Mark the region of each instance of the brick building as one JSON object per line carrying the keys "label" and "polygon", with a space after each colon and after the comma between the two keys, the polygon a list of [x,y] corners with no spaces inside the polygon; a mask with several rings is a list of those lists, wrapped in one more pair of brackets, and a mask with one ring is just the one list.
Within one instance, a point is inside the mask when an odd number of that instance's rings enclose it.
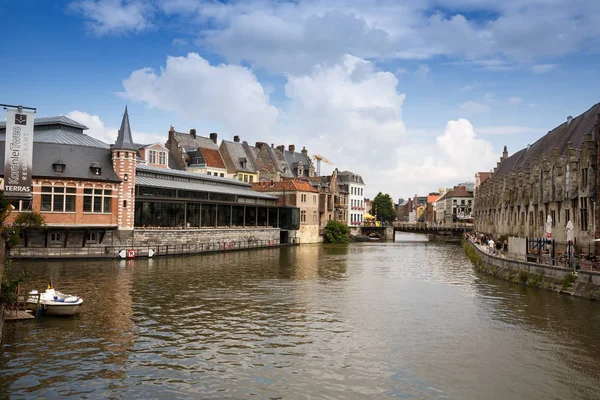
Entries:
{"label": "brick building", "polygon": [[322,241],[322,238],[319,234],[319,228],[320,224],[319,217],[319,192],[306,180],[295,179],[276,182],[261,182],[253,184],[253,190],[263,193],[269,193],[278,197],[276,204],[287,207],[291,206],[300,208],[300,227],[296,234],[296,236],[301,243],[316,243]]}

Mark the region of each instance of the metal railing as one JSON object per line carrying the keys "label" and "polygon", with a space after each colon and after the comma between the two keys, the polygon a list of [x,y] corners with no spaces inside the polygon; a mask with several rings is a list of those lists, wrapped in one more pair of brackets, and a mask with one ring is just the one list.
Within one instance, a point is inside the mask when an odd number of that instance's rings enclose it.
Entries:
{"label": "metal railing", "polygon": [[299,238],[289,238],[288,243],[280,243],[280,239],[262,240],[224,241],[200,243],[186,244],[126,245],[118,246],[110,246],[79,248],[71,247],[52,247],[48,248],[20,247],[12,248],[8,257],[15,258],[40,259],[79,258],[134,258],[132,257],[127,257],[129,251],[133,251],[134,257],[163,256],[207,253],[210,252],[220,252],[251,249],[277,247],[284,245],[296,245],[300,244]]}

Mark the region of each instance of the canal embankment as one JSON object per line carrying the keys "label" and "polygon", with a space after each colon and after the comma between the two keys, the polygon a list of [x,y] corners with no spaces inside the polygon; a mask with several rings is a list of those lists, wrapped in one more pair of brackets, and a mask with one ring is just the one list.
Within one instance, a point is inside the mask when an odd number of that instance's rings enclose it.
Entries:
{"label": "canal embankment", "polygon": [[478,271],[512,282],[542,289],[592,300],[600,300],[600,272],[583,270],[574,271],[570,268],[558,266],[540,264],[509,258],[488,253],[485,249],[466,238],[463,242],[463,246],[468,257]]}
{"label": "canal embankment", "polygon": [[141,228],[126,232],[108,232],[103,236],[97,236],[97,242],[88,242],[83,248],[79,240],[70,239],[78,233],[73,233],[62,241],[55,243],[47,240],[38,242],[31,240],[28,247],[21,246],[11,249],[11,259],[50,259],[87,258],[115,258],[120,257],[123,251],[132,252],[136,257],[178,255],[274,247],[287,244],[297,244],[298,240],[292,235],[282,235],[282,231],[278,228],[268,228],[232,228],[164,229]]}

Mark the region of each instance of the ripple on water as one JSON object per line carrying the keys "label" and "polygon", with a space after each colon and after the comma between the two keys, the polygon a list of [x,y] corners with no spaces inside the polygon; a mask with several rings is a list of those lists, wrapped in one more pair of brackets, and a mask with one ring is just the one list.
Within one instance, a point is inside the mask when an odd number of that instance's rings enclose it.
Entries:
{"label": "ripple on water", "polygon": [[593,399],[599,381],[595,366],[600,358],[600,315],[592,304],[508,283],[475,273],[460,247],[418,242],[405,243],[368,243],[345,246],[306,246],[167,259],[141,260],[125,264],[110,261],[75,262],[30,263],[41,286],[51,274],[55,283],[87,299],[81,316],[73,319],[51,319],[7,325],[0,363],[0,392],[12,397],[123,398],[300,398],[347,399],[379,398],[458,399],[503,398],[523,399],[538,398]]}

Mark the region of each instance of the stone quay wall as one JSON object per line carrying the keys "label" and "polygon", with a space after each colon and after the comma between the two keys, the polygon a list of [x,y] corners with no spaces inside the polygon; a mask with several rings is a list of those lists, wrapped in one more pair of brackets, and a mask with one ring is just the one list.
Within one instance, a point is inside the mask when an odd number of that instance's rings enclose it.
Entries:
{"label": "stone quay wall", "polygon": [[464,240],[465,251],[477,270],[484,272],[496,277],[525,285],[593,300],[600,300],[600,272],[582,270],[578,270],[576,274],[569,268],[533,263],[491,255],[469,240]]}
{"label": "stone quay wall", "polygon": [[243,228],[237,229],[199,228],[197,229],[137,229],[130,231],[121,231],[107,232],[101,243],[89,243],[84,247],[69,247],[69,242],[67,247],[16,247],[11,250],[11,258],[50,258],[54,259],[67,258],[117,258],[122,250],[134,250],[137,256],[147,256],[151,250],[155,256],[188,254],[279,246],[280,242],[280,228]]}

